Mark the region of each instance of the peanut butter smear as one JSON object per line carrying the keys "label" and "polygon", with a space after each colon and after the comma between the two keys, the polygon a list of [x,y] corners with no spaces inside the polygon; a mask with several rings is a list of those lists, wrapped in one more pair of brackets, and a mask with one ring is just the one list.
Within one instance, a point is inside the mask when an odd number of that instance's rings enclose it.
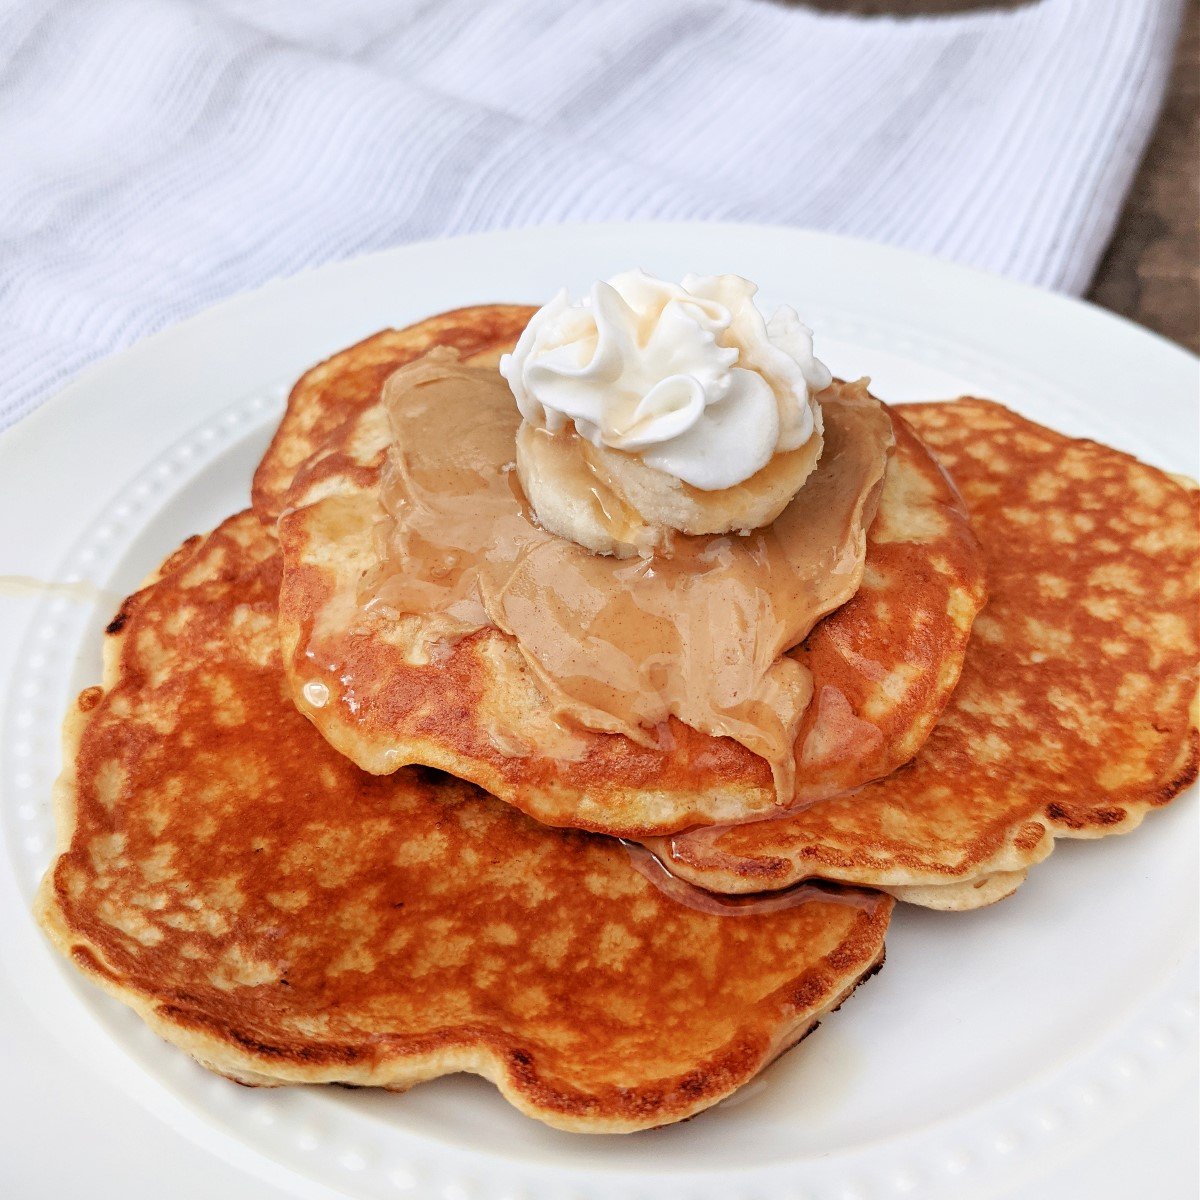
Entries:
{"label": "peanut butter smear", "polygon": [[[852,597],[862,580],[867,528],[874,515],[893,438],[889,415],[861,384],[833,386],[820,395],[825,418],[825,447],[818,466],[775,523],[746,535],[676,536],[665,553],[626,560],[597,555],[538,526],[513,469],[516,433],[521,419],[505,381],[494,369],[462,366],[451,352],[436,351],[394,373],[383,390],[393,438],[383,479],[382,499],[389,518],[381,527],[381,565],[364,579],[360,596],[370,606],[423,617],[430,648],[492,625],[513,637],[561,727],[623,734],[641,745],[665,745],[670,715],[701,731],[737,740],[769,762],[781,805],[794,793],[796,732],[813,690],[808,670],[783,654],[802,640],[820,618]],[[606,489],[598,480],[597,503],[603,506]],[[613,521],[628,521],[629,513],[612,511]]]}

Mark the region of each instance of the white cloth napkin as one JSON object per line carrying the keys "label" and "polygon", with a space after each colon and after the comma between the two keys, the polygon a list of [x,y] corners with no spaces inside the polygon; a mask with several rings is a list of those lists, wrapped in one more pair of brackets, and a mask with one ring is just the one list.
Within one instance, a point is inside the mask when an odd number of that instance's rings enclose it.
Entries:
{"label": "white cloth napkin", "polygon": [[810,226],[904,245],[1066,291],[1084,290],[1102,253],[1160,104],[1183,0],[1044,0],[1023,8],[936,18],[887,19],[834,16],[753,0],[0,0],[0,428],[29,411],[88,363],[228,295],[313,264],[414,240],[492,228],[578,220],[717,218]]}

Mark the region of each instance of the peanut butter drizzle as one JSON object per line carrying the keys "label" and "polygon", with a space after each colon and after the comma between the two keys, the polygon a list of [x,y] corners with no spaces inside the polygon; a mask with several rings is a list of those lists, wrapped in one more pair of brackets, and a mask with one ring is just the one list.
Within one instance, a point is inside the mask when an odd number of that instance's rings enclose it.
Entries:
{"label": "peanut butter drizzle", "polygon": [[[887,412],[860,385],[836,386],[823,394],[826,442],[821,461],[798,495],[772,526],[741,536],[675,537],[669,555],[625,560],[596,555],[537,526],[515,476],[514,447],[520,416],[503,379],[495,370],[467,367],[440,350],[395,372],[383,391],[394,440],[384,472],[382,499],[390,518],[381,529],[382,563],[362,581],[361,599],[401,613],[424,615],[431,642],[450,640],[492,625],[511,635],[546,694],[557,724],[623,734],[641,745],[664,745],[669,715],[708,734],[733,737],[769,762],[781,804],[790,802],[794,789],[796,732],[813,690],[808,670],[782,654],[804,638],[818,620],[851,597],[862,581],[866,529],[874,514],[893,437]],[[601,489],[597,504],[611,502]]]}

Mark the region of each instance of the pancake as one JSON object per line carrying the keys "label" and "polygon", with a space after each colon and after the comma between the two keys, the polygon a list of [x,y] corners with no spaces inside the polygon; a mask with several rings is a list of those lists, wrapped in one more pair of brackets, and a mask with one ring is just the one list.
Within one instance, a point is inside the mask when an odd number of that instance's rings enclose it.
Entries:
{"label": "pancake", "polygon": [[494,363],[513,345],[536,309],[517,305],[484,305],[452,310],[405,328],[384,330],[344,350],[306,372],[292,389],[284,418],[253,478],[252,507],[268,524],[277,520],[296,470],[346,421],[377,402],[384,382],[393,371],[438,346],[456,349],[467,363]]}
{"label": "pancake", "polygon": [[[379,563],[380,479],[391,435],[382,403],[357,409],[297,470],[278,526],[285,563],[279,610],[284,657],[297,705],[337,749],[374,775],[416,763],[441,769],[480,786],[546,824],[636,838],[778,812],[777,793],[766,761],[732,739],[709,736],[671,719],[667,745],[644,746],[618,734],[574,730],[566,742],[513,639],[492,628],[464,637],[431,662],[415,657],[413,628],[362,607],[359,582]],[[896,421],[896,444],[868,540],[863,584],[853,599],[821,622],[791,656],[813,671],[814,693],[797,736],[797,799],[807,803],[882,777],[913,756],[931,730],[957,680],[972,623],[985,595],[982,556],[960,499],[940,467],[909,428]],[[282,473],[270,452],[259,476]],[[325,401],[337,406],[337,386],[328,386]]]}
{"label": "pancake", "polygon": [[1113,449],[1057,434],[987,400],[963,399],[952,403],[906,405],[900,410],[952,473],[965,499],[987,556],[990,600],[976,622],[960,682],[941,720],[914,761],[884,780],[782,819],[722,830],[700,830],[651,846],[675,873],[711,889],[732,892],[787,886],[810,875],[878,886],[907,901],[944,910],[978,907],[1011,894],[1060,837],[1091,838],[1126,832],[1189,785],[1197,776],[1197,624],[1200,559],[1197,489]]}
{"label": "pancake", "polygon": [[292,706],[282,678],[275,609],[280,567],[274,540],[249,512],[177,551],[150,585],[126,601],[108,632],[104,685],[83,691],[65,723],[65,769],[56,789],[60,850],[38,893],[38,917],[56,946],[84,973],[137,1012],[154,1030],[214,1070],[245,1084],[343,1083],[401,1089],[445,1073],[468,1071],[487,1077],[521,1111],[560,1128],[591,1132],[631,1131],[684,1119],[727,1096],[803,1035],[881,963],[891,898],[854,889],[806,888],[781,908],[742,907],[722,916],[681,903],[650,882],[620,843],[588,834],[550,830],[466,784],[416,769],[372,778],[335,753]]}

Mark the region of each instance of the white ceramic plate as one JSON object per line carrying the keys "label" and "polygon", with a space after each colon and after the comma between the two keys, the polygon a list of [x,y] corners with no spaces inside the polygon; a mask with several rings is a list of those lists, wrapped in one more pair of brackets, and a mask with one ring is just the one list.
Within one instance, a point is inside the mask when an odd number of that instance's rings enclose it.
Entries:
{"label": "white ceramic plate", "polygon": [[99,630],[124,595],[182,539],[246,505],[251,472],[279,417],[287,387],[304,367],[377,329],[476,301],[542,301],[563,283],[575,288],[634,264],[674,279],[689,271],[735,271],[760,281],[766,303],[791,302],[816,329],[820,354],[839,374],[870,374],[878,393],[892,401],[985,394],[1071,434],[1092,435],[1168,469],[1196,474],[1198,362],[1181,350],[1093,308],[949,265],[872,245],[798,231],[730,225],[642,225],[548,228],[418,245],[312,272],[218,306],[95,368],[0,440],[0,573],[87,584],[50,592],[6,580],[0,600],[0,679],[7,680],[0,731],[0,907],[5,934],[0,974],[2,1176],[45,1196],[86,1177],[92,1195],[330,1195],[496,1200],[500,1197],[804,1197],[812,1200],[1062,1195],[1118,1198],[1153,1177],[1160,1196],[1195,1195],[1197,807],[1191,793],[1126,838],[1061,846],[1011,901],[973,914],[938,914],[900,906],[888,942],[888,968],[801,1047],[720,1108],[680,1127],[604,1140],[556,1133],[518,1115],[483,1081],[464,1077],[433,1082],[403,1096],[332,1089],[249,1091],[207,1074],[62,965],[44,946],[27,910],[53,841],[47,794],[58,764],[58,720],[72,693],[97,679]]}

